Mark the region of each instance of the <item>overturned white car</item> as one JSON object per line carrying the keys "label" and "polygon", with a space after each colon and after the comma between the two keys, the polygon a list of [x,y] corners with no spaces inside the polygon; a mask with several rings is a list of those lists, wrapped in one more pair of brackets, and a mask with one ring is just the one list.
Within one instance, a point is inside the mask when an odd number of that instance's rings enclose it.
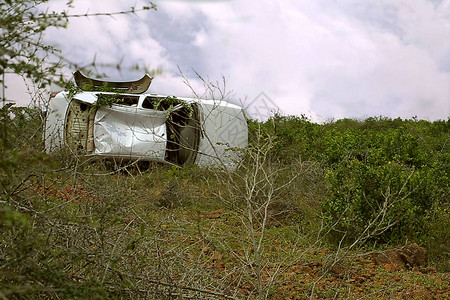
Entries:
{"label": "overturned white car", "polygon": [[[163,162],[180,166],[191,164],[197,164],[202,166],[219,165],[234,167],[238,155],[231,149],[247,147],[248,133],[247,123],[242,108],[224,101],[174,97],[146,93],[152,78],[147,75],[138,81],[128,82],[109,82],[87,78],[79,72],[74,73],[75,83],[81,90],[74,94],[66,91],[52,94],[46,110],[46,121],[44,131],[45,152],[50,153],[65,146],[78,153],[117,159]],[[99,90],[111,90],[105,92]]]}

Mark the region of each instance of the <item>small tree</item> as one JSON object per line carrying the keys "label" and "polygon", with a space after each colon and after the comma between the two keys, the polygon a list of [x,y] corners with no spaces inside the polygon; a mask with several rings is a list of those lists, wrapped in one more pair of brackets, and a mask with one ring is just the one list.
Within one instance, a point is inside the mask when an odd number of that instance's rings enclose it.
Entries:
{"label": "small tree", "polygon": [[[234,212],[241,221],[243,230],[240,241],[243,247],[243,255],[235,253],[246,267],[243,273],[254,279],[250,293],[261,299],[267,298],[280,270],[287,261],[295,261],[295,257],[287,255],[284,260],[274,264],[270,262],[266,252],[268,239],[266,233],[271,223],[276,222],[277,214],[290,213],[288,201],[285,197],[292,185],[298,184],[308,165],[300,161],[294,161],[289,165],[282,164],[277,158],[271,155],[277,140],[272,136],[264,133],[257,128],[253,142],[245,149],[241,149],[244,159],[236,171],[222,170],[217,170],[213,173],[218,177],[213,181],[215,185],[220,182],[221,187],[215,189],[218,197],[230,211]],[[232,249],[232,245],[225,245],[226,248]],[[279,207],[284,211],[280,212]]]}

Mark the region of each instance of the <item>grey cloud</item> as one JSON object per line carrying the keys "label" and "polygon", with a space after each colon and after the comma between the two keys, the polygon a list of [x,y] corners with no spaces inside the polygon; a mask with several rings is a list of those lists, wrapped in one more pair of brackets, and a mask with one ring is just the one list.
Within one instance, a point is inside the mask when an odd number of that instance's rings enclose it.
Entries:
{"label": "grey cloud", "polygon": [[[178,66],[187,73],[193,68],[206,77],[219,78],[223,75],[228,79],[228,86],[236,92],[235,103],[239,98],[252,100],[263,91],[287,114],[312,113],[324,117],[358,117],[376,115],[395,117],[445,118],[449,116],[450,85],[450,14],[446,10],[450,5],[450,0],[438,1],[407,0],[401,1],[318,0],[312,2],[291,0],[275,1],[261,0],[258,6],[251,0],[236,1],[216,1],[209,3],[202,1],[158,1],[158,11],[138,17],[118,18],[118,23],[106,18],[83,20],[65,31],[52,32],[50,39],[62,46],[63,54],[80,62],[87,62],[97,53],[98,60],[118,63],[123,56],[126,65],[149,63],[154,67],[162,65],[167,73],[155,79],[154,87],[166,91],[181,92],[180,80],[175,80]],[[137,76],[127,72],[124,76]],[[194,86],[201,86],[193,79]]]}
{"label": "grey cloud", "polygon": [[197,33],[207,26],[207,20],[203,14],[199,11],[194,11],[194,16],[187,18],[179,18],[171,16],[169,11],[162,7],[159,8],[158,13],[147,19],[145,23],[152,37],[156,39],[165,49],[168,57],[174,65],[178,65],[183,70],[188,70],[195,67],[201,73],[208,71],[202,66],[203,60],[201,56],[201,51],[193,42]]}

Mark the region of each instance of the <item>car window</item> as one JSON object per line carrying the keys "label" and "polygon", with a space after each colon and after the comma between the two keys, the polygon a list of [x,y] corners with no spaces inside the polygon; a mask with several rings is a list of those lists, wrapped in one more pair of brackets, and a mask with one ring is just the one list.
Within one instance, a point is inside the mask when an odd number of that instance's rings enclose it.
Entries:
{"label": "car window", "polygon": [[119,105],[130,106],[137,106],[139,101],[139,96],[135,96],[118,94],[103,94],[99,93],[101,94],[97,94],[98,100],[96,101],[98,101],[104,105],[119,104]]}
{"label": "car window", "polygon": [[167,96],[169,97],[157,97],[149,96],[144,99],[142,106],[144,108],[162,111],[168,110],[182,103],[183,102],[175,97]]}

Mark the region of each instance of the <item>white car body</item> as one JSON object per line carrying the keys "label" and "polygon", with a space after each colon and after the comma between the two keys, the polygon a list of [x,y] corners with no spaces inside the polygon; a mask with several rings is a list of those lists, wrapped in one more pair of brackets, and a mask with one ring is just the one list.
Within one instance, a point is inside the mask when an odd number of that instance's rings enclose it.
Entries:
{"label": "white car body", "polygon": [[[238,160],[238,153],[228,149],[246,147],[248,142],[248,129],[246,119],[242,108],[238,106],[224,101],[170,97],[162,95],[142,93],[143,94],[83,91],[70,98],[68,92],[53,93],[46,109],[46,119],[44,131],[44,143],[47,154],[65,146],[78,153],[86,155],[118,159],[162,162],[182,166],[193,163],[202,166],[220,165],[234,169]],[[121,100],[109,105],[98,106],[98,98]],[[177,102],[169,106],[169,100]],[[154,107],[156,102],[160,107]]]}

